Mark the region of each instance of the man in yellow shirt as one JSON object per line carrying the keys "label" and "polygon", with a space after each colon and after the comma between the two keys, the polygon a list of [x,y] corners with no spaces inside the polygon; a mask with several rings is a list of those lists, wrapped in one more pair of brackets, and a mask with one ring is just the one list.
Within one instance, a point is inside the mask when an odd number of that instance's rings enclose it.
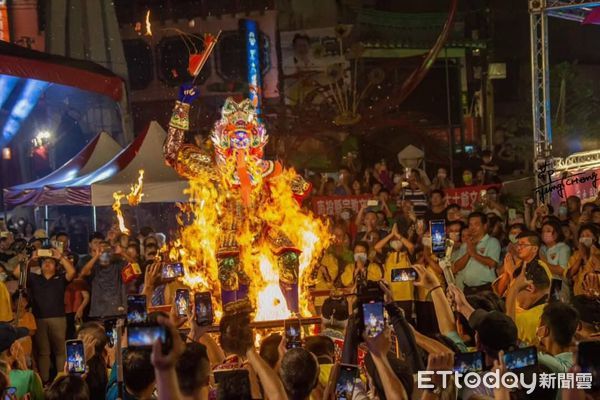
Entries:
{"label": "man in yellow shirt", "polygon": [[518,236],[517,243],[517,248],[519,252],[532,252],[534,255],[534,260],[526,263],[517,276],[507,292],[506,312],[517,324],[519,340],[531,344],[536,344],[536,331],[540,323],[541,316],[548,301],[551,281],[551,274],[545,265],[539,260],[535,259],[539,245],[539,238],[535,232],[523,232]]}

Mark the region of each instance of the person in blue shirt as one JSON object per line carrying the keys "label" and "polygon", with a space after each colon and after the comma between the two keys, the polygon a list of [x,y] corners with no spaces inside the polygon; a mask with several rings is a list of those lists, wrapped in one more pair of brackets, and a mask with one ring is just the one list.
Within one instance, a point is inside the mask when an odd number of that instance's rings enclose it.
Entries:
{"label": "person in blue shirt", "polygon": [[472,212],[468,218],[468,236],[466,241],[461,246],[455,258],[456,260],[453,266],[453,271],[456,275],[456,280],[457,286],[467,294],[474,294],[483,290],[491,290],[491,284],[496,278],[496,268],[498,264],[500,256],[501,248],[499,241],[487,234],[488,220],[485,214],[478,212]]}

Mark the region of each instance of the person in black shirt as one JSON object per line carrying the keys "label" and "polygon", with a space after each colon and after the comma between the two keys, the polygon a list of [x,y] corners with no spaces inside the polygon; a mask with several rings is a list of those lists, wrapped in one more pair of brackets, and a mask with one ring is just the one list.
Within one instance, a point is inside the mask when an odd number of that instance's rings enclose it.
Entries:
{"label": "person in black shirt", "polygon": [[[58,372],[64,368],[65,358],[66,322],[64,301],[66,285],[76,276],[76,271],[72,263],[55,249],[51,249],[52,257],[39,257],[37,250],[29,261],[38,260],[41,266],[41,274],[29,273],[27,285],[37,326],[37,330],[34,339],[38,354],[37,363],[42,380],[45,384],[50,381],[50,355],[55,354],[55,367]],[[12,272],[19,277],[20,266]],[[61,273],[58,269],[59,264],[64,268],[65,273]]]}
{"label": "person in black shirt", "polygon": [[430,205],[424,215],[425,222],[429,222],[433,220],[446,220],[446,215],[445,194],[441,189],[437,189],[430,192]]}

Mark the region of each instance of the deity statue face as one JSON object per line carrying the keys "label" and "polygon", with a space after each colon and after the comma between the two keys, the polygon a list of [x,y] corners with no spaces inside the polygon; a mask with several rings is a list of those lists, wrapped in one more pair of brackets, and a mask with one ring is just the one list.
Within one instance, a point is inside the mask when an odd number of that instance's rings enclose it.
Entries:
{"label": "deity statue face", "polygon": [[249,98],[237,104],[233,99],[228,98],[223,106],[221,119],[216,123],[212,133],[211,138],[215,147],[217,164],[223,176],[228,183],[233,184],[256,183],[265,171],[267,162],[263,160],[263,149],[268,140],[264,124],[257,119],[256,111]]}

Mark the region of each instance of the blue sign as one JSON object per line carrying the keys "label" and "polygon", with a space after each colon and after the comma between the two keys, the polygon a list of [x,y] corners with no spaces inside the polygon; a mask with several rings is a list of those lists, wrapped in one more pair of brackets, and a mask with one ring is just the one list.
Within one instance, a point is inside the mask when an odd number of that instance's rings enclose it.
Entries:
{"label": "blue sign", "polygon": [[261,82],[259,48],[259,35],[257,22],[252,20],[245,20],[245,33],[247,60],[247,76],[249,88],[249,98],[256,109],[257,115],[260,116],[261,112]]}

